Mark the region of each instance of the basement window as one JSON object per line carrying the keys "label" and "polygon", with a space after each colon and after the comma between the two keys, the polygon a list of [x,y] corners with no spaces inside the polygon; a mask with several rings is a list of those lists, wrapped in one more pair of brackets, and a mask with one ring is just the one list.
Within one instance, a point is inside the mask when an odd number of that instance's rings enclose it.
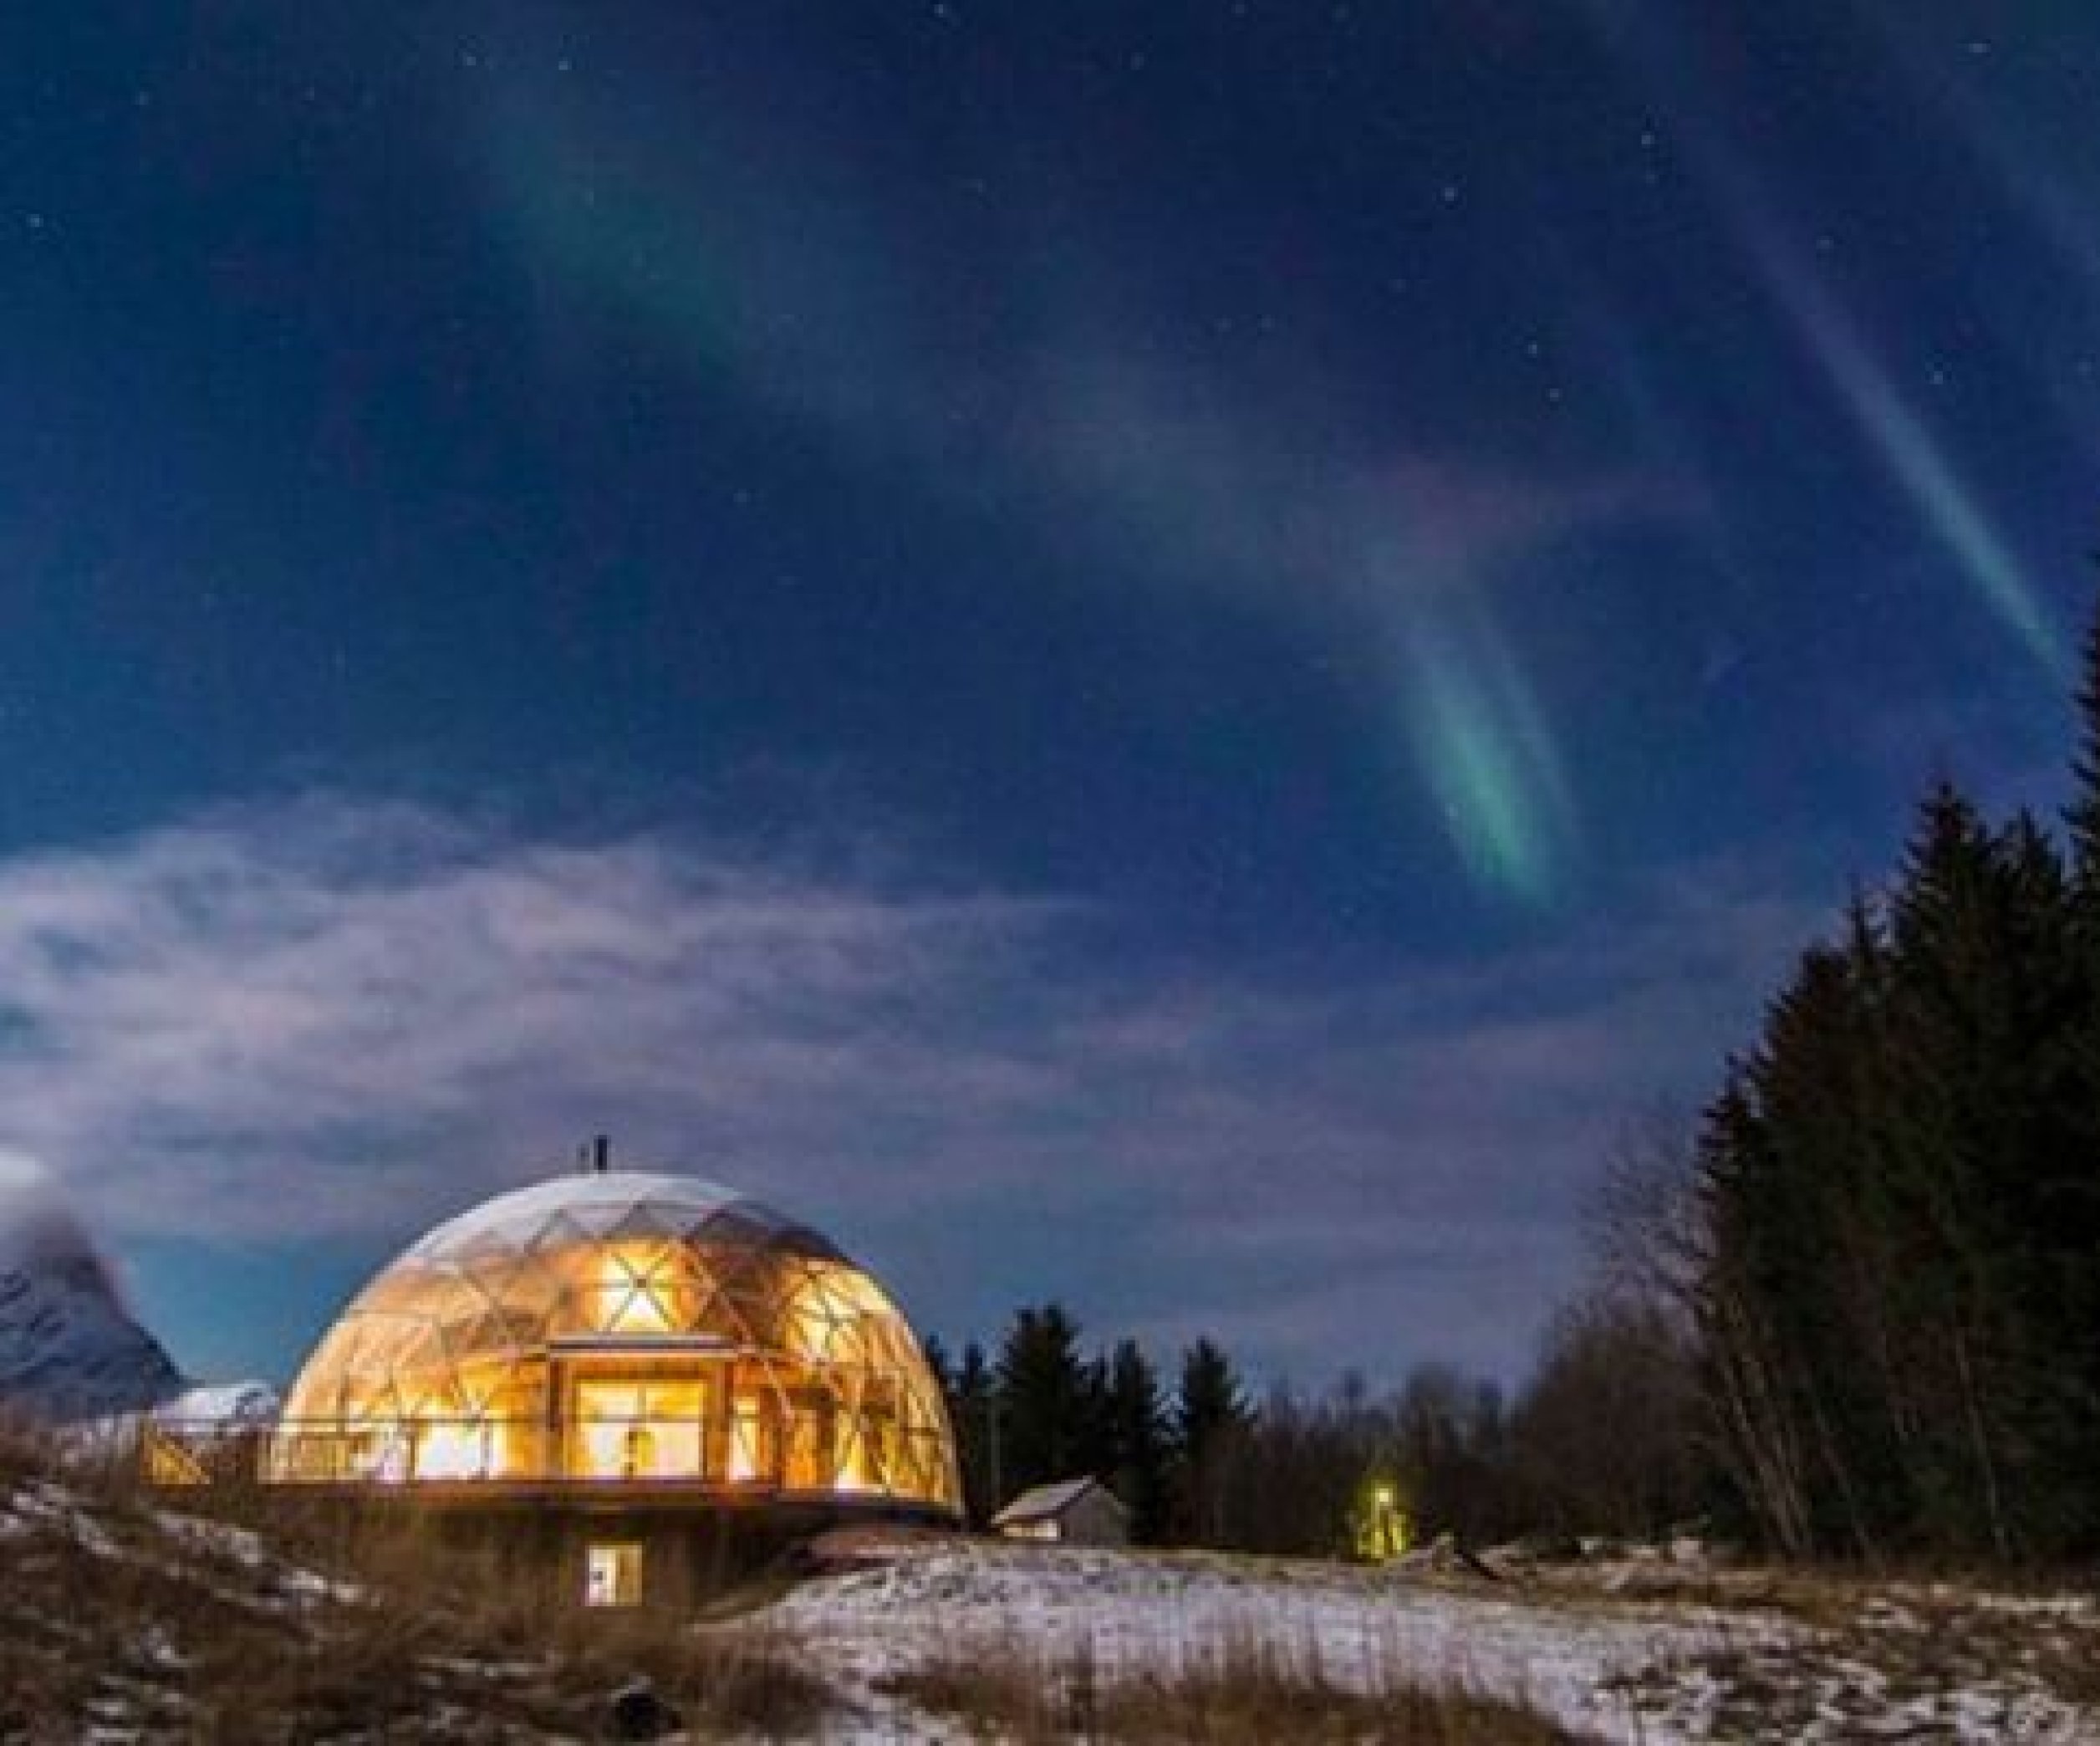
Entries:
{"label": "basement window", "polygon": [[592,1544],[586,1548],[584,1599],[586,1607],[614,1607],[638,1606],[641,1599],[643,1547],[634,1542]]}

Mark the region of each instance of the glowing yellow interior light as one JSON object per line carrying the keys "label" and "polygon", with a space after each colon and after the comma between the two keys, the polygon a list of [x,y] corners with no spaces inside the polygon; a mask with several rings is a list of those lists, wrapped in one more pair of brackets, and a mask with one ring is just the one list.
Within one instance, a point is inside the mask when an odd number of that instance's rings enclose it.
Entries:
{"label": "glowing yellow interior light", "polygon": [[[565,1479],[611,1495],[629,1478],[651,1492],[717,1485],[749,1504],[777,1488],[792,1496],[841,1492],[953,1504],[958,1488],[946,1413],[914,1337],[880,1284],[818,1243],[775,1238],[765,1221],[714,1223],[717,1197],[673,1192],[622,1205],[622,1185],[586,1181],[574,1187],[578,1205],[539,1217],[467,1222],[466,1236],[421,1246],[370,1284],[303,1370],[281,1423],[257,1452],[269,1480],[456,1493]],[[192,1453],[216,1476],[217,1453],[185,1446],[142,1457],[163,1483],[188,1479]],[[1353,1499],[1364,1518],[1384,1476],[1370,1475]]]}
{"label": "glowing yellow interior light", "polygon": [[578,1477],[609,1479],[693,1478],[702,1473],[704,1386],[697,1382],[586,1381],[577,1383],[571,1465]]}
{"label": "glowing yellow interior light", "polygon": [[632,1335],[670,1334],[678,1330],[675,1310],[676,1282],[673,1277],[670,1251],[627,1245],[608,1245],[599,1251],[595,1285],[599,1307],[599,1325],[603,1332]]}
{"label": "glowing yellow interior light", "polygon": [[481,1478],[488,1475],[491,1459],[489,1427],[484,1422],[454,1421],[424,1422],[418,1426],[414,1465],[415,1477],[426,1479]]}
{"label": "glowing yellow interior light", "polygon": [[834,1481],[836,1489],[850,1492],[870,1492],[887,1489],[888,1452],[883,1447],[884,1427],[879,1426],[864,1404],[842,1416],[838,1427],[840,1436]]}
{"label": "glowing yellow interior light", "polygon": [[788,1304],[785,1318],[786,1342],[796,1355],[814,1363],[832,1363],[863,1357],[854,1340],[854,1330],[895,1316],[895,1311],[879,1287],[867,1276],[851,1266],[822,1261],[809,1263],[808,1274]]}
{"label": "glowing yellow interior light", "polygon": [[584,1602],[587,1606],[624,1606],[637,1605],[641,1598],[643,1547],[638,1543],[615,1543],[589,1546],[586,1555]]}
{"label": "glowing yellow interior light", "polygon": [[404,1483],[412,1478],[411,1465],[412,1437],[410,1432],[397,1424],[377,1427],[367,1443],[370,1477],[387,1484]]}
{"label": "glowing yellow interior light", "polygon": [[209,1475],[197,1453],[164,1432],[149,1425],[146,1431],[146,1472],[150,1483],[157,1486],[201,1486],[209,1483]]}
{"label": "glowing yellow interior light", "polygon": [[762,1477],[763,1470],[761,1446],[762,1433],[762,1409],[758,1397],[747,1392],[739,1392],[735,1397],[731,1411],[731,1435],[726,1472],[731,1481],[745,1483]]}

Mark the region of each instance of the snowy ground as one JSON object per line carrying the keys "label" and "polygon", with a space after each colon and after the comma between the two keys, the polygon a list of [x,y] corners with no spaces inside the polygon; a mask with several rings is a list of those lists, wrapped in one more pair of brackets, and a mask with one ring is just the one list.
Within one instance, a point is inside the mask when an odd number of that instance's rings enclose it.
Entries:
{"label": "snowy ground", "polygon": [[[2039,1746],[2100,1746],[2100,1609],[2089,1596],[2002,1596],[1929,1585],[1850,1585],[1827,1579],[1642,1560],[1510,1570],[1507,1580],[1251,1559],[1098,1552],[911,1537],[861,1549],[886,1561],[798,1585],[758,1609],[704,1626],[658,1621],[688,1712],[713,1702],[703,1738],[951,1743],[990,1738],[915,1706],[909,1675],[960,1667],[1003,1667],[1038,1692],[1045,1681],[1174,1677],[1254,1650],[1293,1671],[1382,1698],[1408,1687],[1460,1686],[1523,1704],[1584,1738],[1620,1743],[2031,1742]],[[287,1557],[255,1529],[164,1507],[161,1499],[104,1497],[33,1469],[0,1470],[0,1743],[63,1738],[137,1743],[217,1738],[228,1702],[266,1737],[378,1742],[492,1738],[548,1743],[597,1738],[608,1697],[631,1670],[624,1648],[515,1631],[444,1609],[436,1593],[345,1581]],[[742,1732],[724,1690],[741,1662],[767,1692],[782,1667],[815,1689],[790,1724]]]}
{"label": "snowy ground", "polygon": [[942,1738],[939,1727],[885,1691],[900,1669],[1019,1655],[1047,1669],[1083,1665],[1100,1679],[1171,1669],[1253,1642],[1267,1643],[1338,1683],[1377,1692],[1402,1681],[1463,1687],[1521,1701],[1588,1738],[1650,1746],[1700,1741],[1915,1741],[2100,1743],[2100,1713],[2051,1694],[2043,1674],[2016,1652],[1963,1654],[1947,1634],[1974,1636],[1980,1621],[2007,1626],[1998,1642],[2056,1645],[2074,1666],[2087,1655],[2100,1664],[2100,1616],[2085,1599],[2031,1604],[1915,1590],[1827,1607],[1829,1624],[1772,1608],[1629,1596],[1608,1570],[1580,1585],[1478,1584],[1288,1562],[978,1544],[915,1551],[889,1565],[805,1585],[745,1624],[793,1641],[848,1695],[860,1719],[851,1737],[864,1741]]}

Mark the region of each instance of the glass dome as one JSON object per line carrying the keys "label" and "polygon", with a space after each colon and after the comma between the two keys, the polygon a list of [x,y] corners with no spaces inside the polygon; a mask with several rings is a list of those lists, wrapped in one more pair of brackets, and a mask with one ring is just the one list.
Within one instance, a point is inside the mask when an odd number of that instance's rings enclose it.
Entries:
{"label": "glass dome", "polygon": [[275,1483],[634,1487],[722,1495],[895,1502],[955,1512],[960,1502],[952,1441],[939,1389],[909,1326],[879,1286],[818,1234],[729,1189],[689,1177],[621,1171],[569,1176],[500,1197],[433,1230],[375,1278],[324,1336],[294,1383],[264,1467]]}

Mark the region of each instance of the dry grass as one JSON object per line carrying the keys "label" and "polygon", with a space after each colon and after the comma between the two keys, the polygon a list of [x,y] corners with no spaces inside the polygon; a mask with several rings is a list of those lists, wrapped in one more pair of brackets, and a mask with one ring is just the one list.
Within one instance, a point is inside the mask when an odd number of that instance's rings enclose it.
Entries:
{"label": "dry grass", "polygon": [[253,1534],[239,1498],[141,1493],[122,1476],[55,1463],[50,1452],[18,1438],[0,1442],[0,1743],[74,1741],[99,1722],[146,1740],[262,1743],[345,1741],[518,1741],[603,1737],[614,1692],[639,1676],[680,1712],[692,1737],[808,1738],[819,1733],[833,1695],[781,1644],[746,1631],[730,1640],[694,1631],[663,1613],[594,1616],[545,1605],[538,1585],[503,1580],[397,1514],[268,1524],[265,1536]]}
{"label": "dry grass", "polygon": [[881,1688],[982,1738],[1029,1746],[1059,1746],[1071,1741],[1173,1743],[1173,1746],[1571,1746],[1576,1737],[1521,1706],[1453,1687],[1425,1687],[1386,1660],[1373,1668],[1368,1685],[1343,1682],[1324,1666],[1315,1643],[1282,1646],[1247,1638],[1187,1657],[1171,1667],[1107,1677],[1084,1652],[1046,1657],[1017,1644],[962,1658],[939,1660],[892,1677]]}
{"label": "dry grass", "polygon": [[[2008,1738],[2087,1738],[2100,1717],[2100,1606],[2075,1592],[2016,1594],[1943,1581],[1874,1582],[1853,1573],[1797,1570],[1768,1571],[1751,1609],[1802,1629],[1776,1637],[1751,1635],[1675,1666],[1662,1666],[1620,1681],[1622,1689],[1664,1703],[1689,1669],[1712,1698],[1709,1719],[1717,1738],[1785,1739],[1837,1723],[1867,1737],[1942,1740],[1980,1737],[1979,1727],[2002,1727]],[[1726,1610],[1739,1595],[1701,1595],[1701,1603]]]}
{"label": "dry grass", "polygon": [[[640,1675],[683,1715],[691,1738],[823,1738],[842,1700],[750,1603],[777,1588],[720,1598],[707,1611],[716,1628],[694,1630],[696,1610],[602,1614],[548,1604],[544,1585],[441,1539],[418,1511],[318,1509],[236,1488],[190,1493],[140,1493],[125,1466],[97,1472],[28,1442],[0,1439],[0,1746],[78,1740],[99,1723],[111,1734],[166,1742],[530,1741],[604,1738],[613,1692]],[[1840,1581],[1816,1572],[1743,1572],[1646,1581],[1615,1595],[1551,1585],[1563,1609],[1680,1609],[1696,1602],[1761,1622],[1720,1652],[1623,1680],[1659,1717],[1682,1698],[1689,1674],[1721,1738],[1784,1740],[1826,1713],[1878,1728],[1894,1703],[1933,1726],[1962,1687],[2032,1690],[2100,1708],[2100,1609],[2051,1595],[1990,1595],[1954,1584]],[[1557,1746],[1570,1736],[1521,1706],[1418,1682],[1397,1644],[1337,1662],[1314,1641],[1257,1637],[1184,1652],[1170,1666],[1117,1668],[1017,1639],[965,1659],[959,1649],[885,1683],[905,1738],[921,1716],[1022,1746],[1085,1740],[1243,1746],[1353,1742],[1426,1746]],[[1277,1580],[1235,1565],[1234,1580]]]}

